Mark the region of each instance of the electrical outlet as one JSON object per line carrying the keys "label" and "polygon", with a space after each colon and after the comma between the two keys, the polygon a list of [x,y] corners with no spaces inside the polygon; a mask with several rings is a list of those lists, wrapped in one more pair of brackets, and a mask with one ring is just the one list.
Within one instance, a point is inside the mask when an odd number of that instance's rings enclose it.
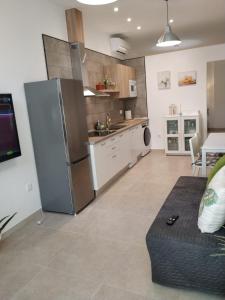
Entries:
{"label": "electrical outlet", "polygon": [[123,115],[123,110],[120,110],[120,115]]}
{"label": "electrical outlet", "polygon": [[31,192],[33,190],[33,186],[32,183],[27,183],[25,186],[27,192]]}

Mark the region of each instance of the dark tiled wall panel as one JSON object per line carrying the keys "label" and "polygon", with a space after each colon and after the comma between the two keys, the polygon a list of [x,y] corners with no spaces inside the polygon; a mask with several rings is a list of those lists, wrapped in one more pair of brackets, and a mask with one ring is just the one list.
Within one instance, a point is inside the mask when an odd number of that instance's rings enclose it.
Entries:
{"label": "dark tiled wall panel", "polygon": [[[134,117],[142,117],[147,116],[147,102],[146,97],[145,74],[144,58],[133,59],[122,62],[115,58],[87,49],[85,50],[87,55],[85,63],[85,67],[87,79],[86,80],[85,85],[95,88],[96,84],[104,80],[104,66],[111,65],[109,64],[123,63],[136,68],[138,94],[138,98],[134,100],[121,100],[111,97],[93,97],[85,99],[86,105],[88,130],[94,129],[97,120],[104,122],[106,117],[106,113],[111,113],[112,122],[115,123],[123,120],[123,115],[120,115],[120,110],[131,109]],[[49,79],[56,78],[65,78],[69,79],[73,78],[69,44],[66,42],[47,36],[43,36],[44,45],[45,49],[46,63]]]}
{"label": "dark tiled wall panel", "polygon": [[72,70],[70,52],[69,44],[68,43],[51,37],[45,36],[43,36],[43,40],[45,49],[46,64],[48,73],[48,79],[59,78],[73,79]]}

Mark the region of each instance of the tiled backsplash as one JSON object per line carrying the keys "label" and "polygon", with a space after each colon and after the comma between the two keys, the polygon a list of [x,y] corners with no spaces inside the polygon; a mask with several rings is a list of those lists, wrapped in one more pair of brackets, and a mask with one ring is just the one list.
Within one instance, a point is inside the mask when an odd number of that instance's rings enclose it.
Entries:
{"label": "tiled backsplash", "polygon": [[124,101],[116,99],[112,99],[108,97],[96,97],[92,98],[86,98],[87,121],[89,131],[90,129],[94,129],[96,124],[97,120],[100,120],[100,122],[105,122],[106,118],[106,113],[110,113],[111,119],[112,119],[112,123],[116,123],[121,121],[124,119],[124,115],[120,115],[120,110],[124,110]]}
{"label": "tiled backsplash", "polygon": [[88,79],[88,85],[94,88],[95,88],[97,83],[101,82],[105,79],[103,73],[104,66],[108,66],[108,65],[120,63],[120,60],[111,57],[94,51],[89,49],[86,49],[86,55],[85,68],[87,73]]}
{"label": "tiled backsplash", "polygon": [[[115,58],[96,52],[92,50],[86,49],[86,56],[85,66],[87,78],[87,82],[85,84],[91,87],[95,88],[96,84],[104,80],[103,70],[104,66],[116,63],[122,63],[136,68],[138,96],[137,99],[127,100],[121,100],[111,97],[95,97],[85,98],[87,117],[88,130],[94,129],[97,119],[105,123],[106,113],[110,113],[112,121],[112,124],[123,120],[124,115],[120,115],[120,110],[131,109],[133,117],[142,117],[147,116],[147,102],[146,97],[145,74],[144,58],[133,59],[125,61],[121,61]],[[43,36],[43,38],[45,49],[46,63],[49,79],[56,78],[66,78],[70,79],[73,78],[69,42],[63,41],[47,36]]]}
{"label": "tiled backsplash", "polygon": [[[104,123],[106,118],[106,113],[110,113],[113,124],[114,123],[118,122],[123,120],[123,115],[120,115],[120,110],[124,110],[124,101],[111,97],[94,97],[90,98],[86,98],[87,119],[88,129],[94,129],[97,119]],[[103,71],[103,67],[111,64],[115,64],[120,62],[119,60],[103,54],[87,49],[86,50],[87,57],[86,59],[85,66],[88,78],[88,86],[95,88],[98,82],[103,82],[104,78]]]}

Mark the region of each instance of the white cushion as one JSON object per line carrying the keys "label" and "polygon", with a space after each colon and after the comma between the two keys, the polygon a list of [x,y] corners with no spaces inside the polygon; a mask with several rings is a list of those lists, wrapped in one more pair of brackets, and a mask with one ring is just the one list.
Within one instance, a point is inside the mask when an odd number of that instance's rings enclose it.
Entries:
{"label": "white cushion", "polygon": [[225,223],[225,166],[219,170],[210,182],[206,189],[200,204],[198,222],[198,226],[202,233],[212,233],[220,229]]}

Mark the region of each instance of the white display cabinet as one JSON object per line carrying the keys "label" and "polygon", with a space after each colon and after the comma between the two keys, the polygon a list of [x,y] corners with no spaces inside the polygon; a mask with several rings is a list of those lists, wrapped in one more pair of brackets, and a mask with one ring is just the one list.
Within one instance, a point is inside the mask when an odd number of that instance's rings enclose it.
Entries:
{"label": "white display cabinet", "polygon": [[196,133],[200,134],[200,117],[199,113],[192,113],[194,114],[171,115],[165,116],[165,150],[166,154],[171,155],[190,155],[189,139]]}

